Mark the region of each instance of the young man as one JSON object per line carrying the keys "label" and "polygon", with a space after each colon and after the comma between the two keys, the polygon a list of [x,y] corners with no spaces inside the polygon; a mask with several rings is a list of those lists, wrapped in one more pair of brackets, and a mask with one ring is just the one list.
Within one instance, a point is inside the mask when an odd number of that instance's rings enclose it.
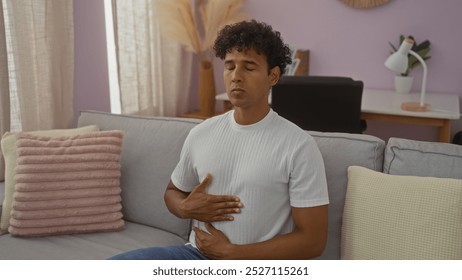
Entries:
{"label": "young man", "polygon": [[269,92],[284,72],[287,64],[291,63],[289,48],[284,44],[278,31],[273,31],[271,26],[254,21],[248,21],[226,26],[220,31],[214,45],[216,56],[224,60],[224,80],[228,96],[235,109],[223,115],[209,119],[193,128],[185,141],[179,162],[172,175],[165,194],[165,202],[171,212],[181,218],[193,219],[193,228],[188,245],[163,248],[146,248],[129,253],[122,258],[172,259],[306,259],[318,256],[322,253],[327,239],[327,213],[328,195],[323,160],[313,138],[301,129],[272,111],[268,103]]}

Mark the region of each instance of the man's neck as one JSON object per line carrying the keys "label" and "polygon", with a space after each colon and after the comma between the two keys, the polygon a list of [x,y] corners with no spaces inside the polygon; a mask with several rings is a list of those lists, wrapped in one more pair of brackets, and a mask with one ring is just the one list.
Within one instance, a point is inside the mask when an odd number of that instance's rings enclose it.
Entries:
{"label": "man's neck", "polygon": [[235,108],[234,111],[234,118],[236,122],[237,123],[241,125],[249,125],[254,124],[260,121],[266,117],[270,110],[269,104],[268,106],[257,109],[255,108]]}

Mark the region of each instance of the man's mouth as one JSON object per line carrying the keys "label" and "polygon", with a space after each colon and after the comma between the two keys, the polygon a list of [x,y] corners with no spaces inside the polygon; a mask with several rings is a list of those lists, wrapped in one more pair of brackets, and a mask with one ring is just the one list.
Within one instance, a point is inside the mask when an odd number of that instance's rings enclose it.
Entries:
{"label": "man's mouth", "polygon": [[244,92],[244,90],[240,88],[233,88],[232,90],[231,88],[231,93],[235,94],[239,94]]}

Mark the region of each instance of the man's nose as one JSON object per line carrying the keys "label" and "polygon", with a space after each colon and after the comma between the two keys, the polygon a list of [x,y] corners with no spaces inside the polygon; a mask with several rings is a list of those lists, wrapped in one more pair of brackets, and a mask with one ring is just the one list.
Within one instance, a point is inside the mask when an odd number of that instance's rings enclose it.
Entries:
{"label": "man's nose", "polygon": [[240,69],[236,68],[235,68],[232,75],[232,81],[235,82],[241,82],[242,80],[242,73]]}

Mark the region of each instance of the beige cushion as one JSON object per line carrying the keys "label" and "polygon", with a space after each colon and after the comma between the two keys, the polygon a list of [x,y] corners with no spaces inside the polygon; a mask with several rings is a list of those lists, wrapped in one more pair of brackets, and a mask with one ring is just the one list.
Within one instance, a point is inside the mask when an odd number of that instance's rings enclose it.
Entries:
{"label": "beige cushion", "polygon": [[17,155],[17,162],[15,180],[15,190],[13,198],[9,231],[14,236],[38,236],[62,234],[120,230],[124,228],[121,209],[120,166],[120,159],[123,131],[104,131],[57,138],[43,137],[25,133],[18,134],[16,143]]}
{"label": "beige cushion", "polygon": [[353,166],[348,169],[348,185],[343,219],[341,259],[462,259],[462,180],[442,178],[393,175],[385,174],[357,166]]}
{"label": "beige cushion", "polygon": [[[0,233],[4,233],[7,232],[9,225],[11,204],[14,190],[14,179],[16,163],[16,133],[6,132],[1,139],[1,148],[5,161],[5,189],[0,222]],[[94,125],[88,125],[88,126],[72,129],[61,129],[51,130],[33,131],[28,133],[35,135],[55,137],[75,135],[87,132],[98,131],[98,127]]]}

